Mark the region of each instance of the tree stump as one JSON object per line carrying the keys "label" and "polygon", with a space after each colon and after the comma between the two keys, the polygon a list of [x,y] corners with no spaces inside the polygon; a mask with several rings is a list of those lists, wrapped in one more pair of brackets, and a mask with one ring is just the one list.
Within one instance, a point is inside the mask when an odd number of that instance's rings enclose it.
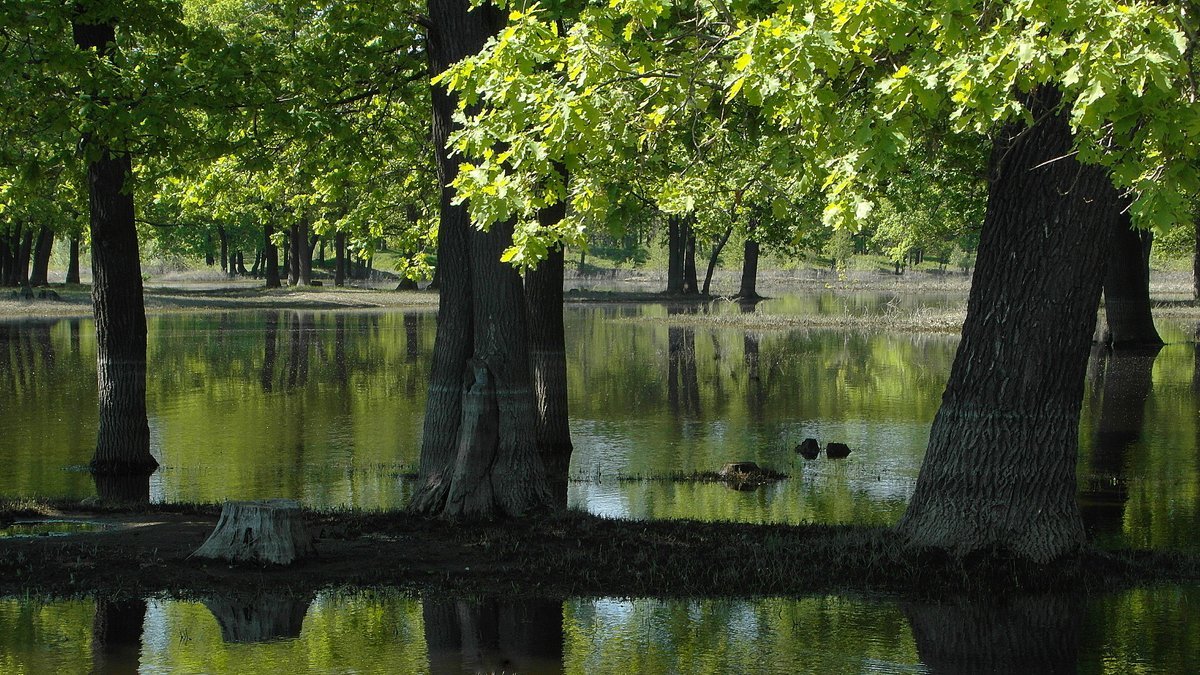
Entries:
{"label": "tree stump", "polygon": [[226,502],[214,531],[200,548],[193,552],[194,556],[235,561],[253,561],[286,565],[315,552],[312,539],[306,529],[298,502],[286,499],[274,499],[246,502]]}

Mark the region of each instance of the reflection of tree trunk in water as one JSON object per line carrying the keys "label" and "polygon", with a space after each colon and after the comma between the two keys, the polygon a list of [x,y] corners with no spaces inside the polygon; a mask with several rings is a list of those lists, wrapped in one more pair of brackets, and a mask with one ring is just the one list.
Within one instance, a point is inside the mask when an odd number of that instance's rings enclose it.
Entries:
{"label": "reflection of tree trunk in water", "polygon": [[68,319],[69,333],[69,338],[70,350],[72,355],[79,355],[81,350],[80,333],[81,335],[81,321],[78,319]]}
{"label": "reflection of tree trunk in water", "polygon": [[465,672],[561,672],[563,668],[563,641],[562,602],[545,600],[509,601],[487,600],[454,601],[436,600],[427,597],[422,600],[424,626],[431,673]]}
{"label": "reflection of tree trunk in water", "polygon": [[918,656],[931,673],[1071,673],[1076,672],[1080,641],[1086,606],[1081,598],[1057,596],[1015,596],[998,605],[972,599],[941,605],[907,604],[901,607],[911,625]]}
{"label": "reflection of tree trunk in water", "polygon": [[1128,448],[1140,439],[1143,431],[1145,406],[1152,389],[1152,368],[1159,349],[1115,351],[1101,355],[1104,364],[1099,405],[1099,419],[1093,438],[1090,469],[1097,479],[1080,495],[1081,509],[1085,524],[1093,533],[1110,534],[1122,532],[1124,508],[1127,498],[1127,489],[1124,483]]}
{"label": "reflection of tree trunk in water", "polygon": [[137,673],[139,669],[145,618],[147,606],[143,599],[123,600],[113,600],[97,598],[92,630],[92,673]]}
{"label": "reflection of tree trunk in water", "polygon": [[1125,200],[1121,200],[1111,208],[1122,211],[1114,220],[1107,258],[1107,264],[1103,287],[1104,311],[1097,329],[1098,341],[1119,348],[1157,347],[1163,344],[1153,322],[1149,289],[1149,260],[1153,239],[1152,231],[1133,229]]}
{"label": "reflection of tree trunk in water", "polygon": [[421,314],[409,312],[403,314],[403,323],[405,332],[406,358],[406,363],[416,363],[419,357],[421,349],[420,340],[420,332]]}
{"label": "reflection of tree trunk in water", "polygon": [[310,314],[298,312],[292,315],[290,323],[291,347],[287,367],[288,376],[287,385],[288,390],[303,386],[307,383],[310,339],[313,318]]}
{"label": "reflection of tree trunk in water", "polygon": [[93,474],[97,494],[101,500],[112,502],[133,503],[150,503],[150,475]]}
{"label": "reflection of tree trunk in water", "polygon": [[[525,296],[529,321],[529,355],[537,415],[535,425],[538,446],[556,506],[566,508],[568,474],[572,449],[568,413],[568,396],[563,301],[564,252],[561,246],[554,246],[537,268],[528,272],[525,279]],[[554,213],[542,213],[538,216],[551,225],[561,219],[565,212],[565,202],[553,208]]]}
{"label": "reflection of tree trunk in water", "polygon": [[345,389],[348,381],[348,371],[346,359],[345,343],[346,339],[345,322],[345,317],[342,313],[335,314],[335,331],[334,360],[335,380],[338,384],[340,388]]}
{"label": "reflection of tree trunk in water", "polygon": [[254,643],[296,638],[300,637],[304,620],[312,600],[310,597],[296,597],[285,591],[266,591],[251,598],[220,596],[205,598],[202,602],[216,619],[221,630],[222,642],[227,644],[240,643]]}
{"label": "reflection of tree trunk in water", "polygon": [[51,331],[52,325],[49,323],[34,323],[28,325],[28,330],[34,343],[37,345],[41,372],[47,373],[54,367],[55,361],[55,354],[51,337]]}
{"label": "reflection of tree trunk in water", "polygon": [[265,348],[263,364],[260,371],[260,383],[265,393],[272,393],[274,386],[274,373],[277,356],[277,344],[279,313],[272,312],[266,315],[265,326]]}
{"label": "reflection of tree trunk in water", "polygon": [[[699,413],[699,399],[694,330],[692,327],[668,326],[668,400],[671,411],[675,414],[683,413],[695,415]],[[668,308],[668,314],[690,313],[686,310]]]}

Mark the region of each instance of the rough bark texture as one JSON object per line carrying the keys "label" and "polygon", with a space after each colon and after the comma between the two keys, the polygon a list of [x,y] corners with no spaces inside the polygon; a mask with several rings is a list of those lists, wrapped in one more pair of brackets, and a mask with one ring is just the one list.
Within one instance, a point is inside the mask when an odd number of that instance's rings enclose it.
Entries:
{"label": "rough bark texture", "polygon": [[[150,452],[149,433],[146,409],[146,322],[132,191],[127,189],[126,182],[132,171],[131,155],[100,147],[87,169],[89,200],[93,280],[92,297],[97,337],[99,420],[96,449],[90,467],[97,474],[148,475],[159,465]],[[103,56],[114,42],[115,28],[111,25],[91,25],[75,23],[74,31],[75,44],[83,49],[95,49]]]}
{"label": "rough bark texture", "polygon": [[301,266],[300,262],[304,246],[303,243],[306,239],[303,233],[300,222],[294,222],[290,228],[288,238],[288,253],[285,265],[288,271],[288,286],[299,286],[301,273],[300,270]]}
{"label": "rough bark texture", "polygon": [[283,499],[274,499],[248,502],[227,502],[223,506],[220,518],[212,534],[193,554],[198,557],[288,565],[314,553],[313,540],[307,531],[298,501]]}
{"label": "rough bark texture", "polygon": [[1112,214],[1113,187],[1103,169],[1078,165],[1070,155],[1072,142],[1066,114],[1056,109],[1060,96],[1053,90],[1039,90],[1027,101],[1038,123],[1026,129],[1011,125],[1002,130],[993,148],[988,200],[965,326],[942,403],[934,422],[915,492],[897,529],[914,546],[942,549],[957,557],[1002,551],[1036,562],[1046,562],[1078,550],[1085,537],[1075,493],[1075,470],[1079,416],[1085,369],[1097,310]]}
{"label": "rough bark texture", "polygon": [[[529,355],[536,405],[536,431],[538,448],[555,496],[555,505],[566,508],[566,491],[570,460],[573,448],[569,426],[565,334],[563,322],[563,278],[565,262],[563,249],[557,245],[537,268],[527,273],[525,281],[525,295],[529,318]],[[556,221],[562,217],[563,206],[558,214],[546,214]]]}
{"label": "rough bark texture", "polygon": [[[417,490],[409,507],[418,512],[454,517],[518,516],[552,503],[536,444],[534,396],[529,371],[527,321],[521,280],[515,269],[499,261],[502,252],[511,242],[512,224],[495,224],[486,234],[471,227],[464,205],[453,206],[453,191],[443,186],[438,251],[441,291]],[[488,4],[472,10],[466,0],[429,0],[428,51],[432,75],[477,50],[504,25],[504,14]],[[444,147],[452,126],[454,99],[440,87],[433,87],[433,136],[440,181],[446,187],[457,169],[458,158],[450,158]]]}
{"label": "rough bark texture", "polygon": [[1107,265],[1103,286],[1104,303],[1107,332],[1101,339],[1115,348],[1139,348],[1160,346],[1164,344],[1154,326],[1149,290],[1149,260],[1153,239],[1152,231],[1134,229],[1124,203],[1113,205],[1122,211],[1114,218]]}
{"label": "rough bark texture", "polygon": [[54,234],[51,228],[43,226],[39,230],[33,252],[31,269],[28,283],[32,286],[48,286],[48,267],[54,239]]}

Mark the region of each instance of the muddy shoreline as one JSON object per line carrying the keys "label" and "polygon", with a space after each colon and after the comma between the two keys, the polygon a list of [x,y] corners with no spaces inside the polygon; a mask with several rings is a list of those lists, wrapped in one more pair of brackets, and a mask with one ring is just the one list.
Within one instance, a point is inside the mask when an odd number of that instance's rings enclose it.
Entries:
{"label": "muddy shoreline", "polygon": [[110,528],[62,536],[0,537],[0,596],[75,597],[142,597],[155,594],[190,597],[216,593],[247,596],[266,591],[301,594],[327,589],[390,588],[404,593],[468,596],[592,597],[596,596],[711,597],[788,596],[834,593],[861,593],[912,598],[938,598],[1006,592],[1107,592],[1124,587],[1200,580],[1200,557],[1168,552],[1084,550],[1074,558],[1044,567],[1026,566],[1000,556],[961,561],[903,548],[885,528],[811,525],[797,526],[681,521],[620,521],[573,512],[543,514],[509,522],[451,522],[414,516],[401,512],[305,512],[306,521],[316,540],[317,555],[287,567],[229,563],[189,557],[214,528],[221,507],[214,505],[165,505],[124,507],[25,501],[0,510],[0,525],[18,520],[65,519],[105,522]]}

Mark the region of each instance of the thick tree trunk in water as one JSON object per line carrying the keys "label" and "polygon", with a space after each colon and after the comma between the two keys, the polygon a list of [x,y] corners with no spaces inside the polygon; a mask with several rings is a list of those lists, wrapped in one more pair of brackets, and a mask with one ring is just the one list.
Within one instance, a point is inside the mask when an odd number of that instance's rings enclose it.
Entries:
{"label": "thick tree trunk in water", "polygon": [[699,293],[695,260],[696,250],[696,240],[692,217],[684,218],[685,236],[685,244],[683,273],[684,279],[682,293],[692,295]]}
{"label": "thick tree trunk in water", "polygon": [[278,249],[272,240],[273,232],[273,225],[269,222],[264,224],[264,257],[265,287],[270,288],[277,288],[281,287],[281,283],[279,272]]}
{"label": "thick tree trunk in water", "polygon": [[40,230],[34,247],[32,265],[29,282],[31,286],[48,286],[48,267],[54,239],[54,234],[51,228],[43,226]]}
{"label": "thick tree trunk in water", "polygon": [[1004,552],[1035,562],[1046,562],[1078,550],[1085,536],[1075,493],[1077,439],[1085,369],[1095,321],[1111,222],[1114,191],[1104,169],[1080,165],[1071,157],[1072,141],[1066,113],[1055,109],[1061,99],[1056,91],[1043,89],[1028,97],[1036,125],[1027,129],[1012,124],[1003,129],[992,151],[989,195],[966,321],[942,404],[936,416],[914,494],[897,530],[914,546],[942,549],[959,558],[978,552]]}
{"label": "thick tree trunk in water", "polygon": [[71,284],[80,284],[79,267],[79,259],[80,255],[79,246],[79,235],[72,235],[70,239],[69,248],[69,256],[68,267],[66,275],[66,283]]}
{"label": "thick tree trunk in water", "polygon": [[[565,333],[563,323],[563,291],[564,253],[561,245],[551,248],[547,258],[535,269],[528,272],[525,281],[525,296],[529,317],[529,355],[537,412],[536,424],[537,444],[559,508],[566,508],[567,479],[573,447],[569,427]],[[556,222],[565,210],[565,204],[558,214],[546,216]]]}
{"label": "thick tree trunk in water", "polygon": [[668,275],[666,293],[671,294],[682,294],[684,290],[684,257],[686,250],[686,242],[685,229],[682,217],[675,215],[668,215]]}
{"label": "thick tree trunk in water", "polygon": [[[550,504],[551,498],[536,445],[534,396],[529,371],[527,323],[521,280],[515,269],[498,261],[502,252],[511,242],[513,224],[495,223],[487,233],[472,229],[464,205],[452,206],[453,190],[443,187],[437,262],[444,270],[424,429],[418,484],[410,508],[417,512],[453,517],[517,516]],[[471,10],[467,0],[429,0],[428,50],[431,73],[435,75],[463,57],[477,52],[503,25],[505,14],[489,4]],[[461,160],[449,157],[444,147],[452,126],[454,99],[440,87],[432,88],[434,143],[440,182],[446,186]]]}
{"label": "thick tree trunk in water", "polygon": [[1107,266],[1103,284],[1105,315],[1107,326],[1106,342],[1116,348],[1143,347],[1157,347],[1164,344],[1154,326],[1149,293],[1149,259],[1153,238],[1152,231],[1134,229],[1124,203],[1117,203],[1112,208],[1122,211],[1113,219],[1113,231],[1111,236]]}
{"label": "thick tree trunk in water", "polygon": [[[99,424],[96,448],[90,467],[94,474],[137,476],[151,474],[159,466],[149,450],[149,432],[146,409],[146,325],[133,197],[125,182],[131,174],[132,161],[129,153],[115,152],[106,147],[94,147],[86,136],[82,145],[92,150],[87,169],[93,278],[92,297],[97,337]],[[113,24],[92,25],[75,23],[73,27],[74,42],[83,50],[95,49],[104,57],[116,38]]]}
{"label": "thick tree trunk in water", "polygon": [[701,294],[705,296],[709,296],[711,282],[720,254],[727,243],[732,233],[733,228],[731,224],[727,229],[721,238],[713,248],[706,271]]}
{"label": "thick tree trunk in water", "polygon": [[346,273],[346,237],[345,233],[340,231],[335,234],[335,286],[341,287],[345,285]]}

